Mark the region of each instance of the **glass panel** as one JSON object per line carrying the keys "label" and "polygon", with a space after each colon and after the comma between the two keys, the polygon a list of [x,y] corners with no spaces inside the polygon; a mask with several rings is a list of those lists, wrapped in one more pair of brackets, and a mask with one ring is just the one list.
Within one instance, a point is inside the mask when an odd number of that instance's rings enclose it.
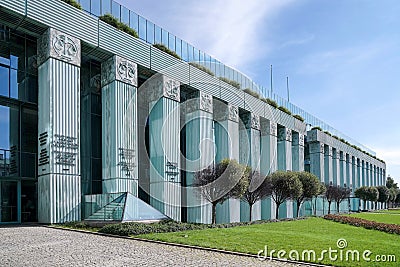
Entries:
{"label": "glass panel", "polygon": [[0,200],[0,216],[1,222],[16,222],[17,220],[17,182],[0,182],[1,197]]}
{"label": "glass panel", "polygon": [[181,39],[176,38],[176,45],[175,50],[178,55],[182,58],[182,49],[181,45],[182,43]]}
{"label": "glass panel", "polygon": [[22,181],[21,184],[21,218],[22,222],[36,222],[37,220],[36,212],[37,208],[37,188],[35,182],[36,181]]}
{"label": "glass panel", "polygon": [[[38,68],[37,61],[37,44],[36,40],[30,40],[26,39],[26,54],[27,60],[26,71],[31,74],[37,75]],[[24,69],[19,69],[22,70]]]}
{"label": "glass panel", "polygon": [[126,7],[122,6],[121,7],[121,22],[125,23],[125,24],[129,25],[130,20],[129,19],[129,11]]}
{"label": "glass panel", "polygon": [[146,41],[146,19],[143,19],[145,18],[139,16],[139,38]]}
{"label": "glass panel", "polygon": [[112,15],[116,18],[117,18],[118,21],[121,21],[121,16],[120,11],[121,7],[117,2],[113,1],[112,2]]}
{"label": "glass panel", "polygon": [[175,37],[174,35],[170,33],[169,36],[169,43],[168,48],[173,51],[175,51]]}
{"label": "glass panel", "polygon": [[195,48],[193,50],[193,61],[198,62],[199,60],[199,50]]}
{"label": "glass panel", "polygon": [[9,95],[9,69],[8,67],[4,67],[0,65],[0,95],[8,97]]}
{"label": "glass panel", "polygon": [[111,1],[109,0],[102,0],[101,3],[101,14],[111,14]]}
{"label": "glass panel", "polygon": [[1,128],[0,135],[0,149],[4,149],[8,150],[10,147],[10,142],[9,144],[10,138],[10,108],[5,106],[0,106],[0,130]]}
{"label": "glass panel", "polygon": [[100,16],[101,12],[101,10],[100,6],[101,2],[98,0],[91,0],[91,13],[96,16]]}
{"label": "glass panel", "polygon": [[149,21],[147,21],[147,42],[153,44],[154,42],[154,24]]}
{"label": "glass panel", "polygon": [[136,30],[137,32],[138,30],[138,15],[136,13],[132,12],[130,12],[130,24],[129,24],[131,28]]}
{"label": "glass panel", "polygon": [[[24,94],[25,93],[24,86],[25,84],[22,78],[21,84],[20,83],[19,85],[18,76],[18,71],[14,69],[11,69],[10,72],[10,96],[11,98],[20,99],[25,99]],[[20,94],[18,89],[20,85],[21,85],[21,91]],[[22,77],[23,75],[24,77],[24,73],[20,73]]]}
{"label": "glass panel", "polygon": [[90,13],[90,0],[80,0],[80,5],[82,6],[83,10],[84,10]]}
{"label": "glass panel", "polygon": [[182,59],[185,61],[189,61],[188,52],[188,46],[186,42],[182,41]]}
{"label": "glass panel", "polygon": [[101,131],[102,133],[101,124],[101,118],[100,116],[92,115],[91,122],[91,126],[92,146],[92,157],[99,158],[101,158],[101,152],[102,144],[101,146],[102,140],[102,136]]}
{"label": "glass panel", "polygon": [[168,41],[169,36],[168,32],[166,30],[162,29],[162,41],[161,43],[165,45],[167,47],[168,47],[168,43],[169,39]]}
{"label": "glass panel", "polygon": [[23,133],[21,136],[21,151],[26,152],[32,153],[36,153],[37,151],[38,146],[37,142],[38,130],[38,111],[26,108],[22,109],[21,118],[21,132]]}
{"label": "glass panel", "polygon": [[155,38],[154,43],[158,43],[156,44],[162,43],[161,37],[161,33],[162,31],[160,27],[156,26],[155,27]]}

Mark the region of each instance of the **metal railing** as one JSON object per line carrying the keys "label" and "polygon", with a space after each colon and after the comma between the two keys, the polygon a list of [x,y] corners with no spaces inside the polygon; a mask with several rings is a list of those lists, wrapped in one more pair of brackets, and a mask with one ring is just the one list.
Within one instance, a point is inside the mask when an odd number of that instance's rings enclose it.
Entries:
{"label": "metal railing", "polygon": [[178,55],[183,61],[190,62],[196,62],[209,69],[217,77],[223,77],[236,82],[240,84],[241,89],[248,88],[258,93],[265,98],[269,98],[277,102],[279,106],[284,106],[294,114],[298,114],[304,118],[306,124],[313,126],[317,126],[330,133],[343,139],[369,153],[374,156],[376,156],[375,152],[346,135],[337,130],[333,127],[276,94],[264,87],[254,82],[247,76],[238,71],[233,68],[228,66],[211,56],[172,34],[171,33],[118,3],[112,0],[79,0],[83,10],[97,17],[106,14],[111,14],[121,22],[125,23],[131,28],[137,31],[140,39],[150,44],[163,44]]}

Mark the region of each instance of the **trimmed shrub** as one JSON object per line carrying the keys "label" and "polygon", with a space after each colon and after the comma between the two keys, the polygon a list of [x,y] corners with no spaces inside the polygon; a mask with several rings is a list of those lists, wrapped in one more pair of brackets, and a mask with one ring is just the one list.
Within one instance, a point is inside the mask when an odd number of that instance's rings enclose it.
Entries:
{"label": "trimmed shrub", "polygon": [[224,77],[219,77],[220,80],[231,85],[232,86],[238,89],[241,89],[241,87],[239,83],[235,81],[228,79]]}
{"label": "trimmed shrub", "polygon": [[317,130],[322,131],[322,128],[318,126],[313,127],[311,130]]}
{"label": "trimmed shrub", "polygon": [[139,38],[139,37],[136,31],[125,24],[121,22],[111,14],[106,14],[101,16],[100,15],[99,19],[112,26],[116,28],[129,34],[134,37]]}
{"label": "trimmed shrub", "polygon": [[297,114],[296,114],[294,115],[293,116],[293,117],[301,121],[302,122],[304,122],[304,118],[301,116]]}
{"label": "trimmed shrub", "polygon": [[368,229],[371,229],[389,233],[393,234],[397,234],[400,235],[400,225],[394,224],[389,224],[372,221],[366,220],[364,219],[347,216],[329,214],[324,216],[324,219],[333,221],[354,226],[361,227]]}
{"label": "trimmed shrub", "polygon": [[[126,223],[110,224],[103,227],[99,232],[109,234],[124,236],[129,236],[145,234],[154,233],[177,232],[181,231],[194,230],[199,230],[213,228],[229,228],[239,226],[268,223],[274,222],[278,222],[280,220],[262,220],[247,222],[240,222],[220,224],[208,224],[190,223],[186,223],[176,222],[172,220],[168,220],[155,223],[145,224],[146,223],[130,222]],[[298,218],[290,219],[281,219],[280,221],[288,221],[306,219],[304,218]]]}
{"label": "trimmed shrub", "polygon": [[332,136],[332,134],[328,131],[324,131],[324,133],[330,136]]}
{"label": "trimmed shrub", "polygon": [[192,66],[198,68],[196,69],[202,70],[202,71],[207,73],[212,76],[215,76],[215,74],[209,69],[199,64],[194,62],[193,62],[188,63]]}
{"label": "trimmed shrub", "polygon": [[74,0],[61,0],[64,2],[80,10],[82,10],[82,8],[80,4]]}
{"label": "trimmed shrub", "polygon": [[256,92],[250,89],[251,88],[247,88],[243,90],[245,92],[250,95],[251,95],[256,98],[260,99],[260,95]]}
{"label": "trimmed shrub", "polygon": [[157,43],[158,44],[153,44],[153,48],[154,47],[178,59],[181,59],[181,57],[175,52],[171,50],[163,44]]}
{"label": "trimmed shrub", "polygon": [[279,105],[278,109],[284,112],[289,115],[293,115],[292,114],[286,107],[280,106]]}

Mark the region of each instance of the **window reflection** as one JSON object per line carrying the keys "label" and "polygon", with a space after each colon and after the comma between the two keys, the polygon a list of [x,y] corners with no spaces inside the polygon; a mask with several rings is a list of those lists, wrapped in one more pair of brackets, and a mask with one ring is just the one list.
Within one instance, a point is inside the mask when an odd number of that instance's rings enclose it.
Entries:
{"label": "window reflection", "polygon": [[92,0],[91,3],[91,5],[90,9],[92,14],[96,16],[100,16],[101,14],[101,7],[100,9],[101,2],[98,0]]}
{"label": "window reflection", "polygon": [[111,14],[111,1],[109,0],[102,0],[101,3],[101,13],[102,15],[107,14]]}
{"label": "window reflection", "polygon": [[113,1],[112,2],[112,15],[119,21],[121,20],[121,16],[120,11],[121,7],[117,2]]}

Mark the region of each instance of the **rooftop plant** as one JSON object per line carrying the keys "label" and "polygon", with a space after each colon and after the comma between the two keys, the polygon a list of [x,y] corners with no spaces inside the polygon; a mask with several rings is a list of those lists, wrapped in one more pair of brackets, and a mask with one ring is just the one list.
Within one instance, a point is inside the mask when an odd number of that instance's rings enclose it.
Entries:
{"label": "rooftop plant", "polygon": [[245,92],[250,95],[251,95],[256,98],[260,99],[260,95],[256,92],[250,89],[251,88],[247,88],[243,90]]}
{"label": "rooftop plant", "polygon": [[215,75],[211,70],[200,64],[193,62],[188,63],[192,66],[198,68],[196,69],[202,70],[202,71],[207,73],[212,76],[216,76]]}
{"label": "rooftop plant", "polygon": [[111,14],[107,14],[100,16],[99,19],[112,26],[131,35],[132,36],[137,38],[139,37],[136,31],[125,24],[121,22]]}
{"label": "rooftop plant", "polygon": [[275,108],[278,108],[278,104],[273,100],[269,98],[265,98],[261,99],[261,100],[267,103]]}
{"label": "rooftop plant", "polygon": [[178,59],[181,59],[181,57],[175,52],[171,50],[163,44],[157,43],[152,45],[154,46],[152,47],[154,47]]}
{"label": "rooftop plant", "polygon": [[322,128],[318,126],[313,127],[311,130],[317,130],[322,131]]}
{"label": "rooftop plant", "polygon": [[279,105],[278,109],[284,112],[289,115],[293,115],[292,114],[286,107],[280,106]]}
{"label": "rooftop plant", "polygon": [[296,114],[294,115],[293,116],[293,117],[301,121],[302,122],[304,122],[304,118],[301,116],[297,114]]}
{"label": "rooftop plant", "polygon": [[235,81],[228,79],[224,77],[219,77],[220,80],[225,82],[238,89],[241,89],[241,87],[239,83]]}
{"label": "rooftop plant", "polygon": [[80,4],[74,0],[61,0],[64,2],[80,10],[82,10],[82,8]]}

